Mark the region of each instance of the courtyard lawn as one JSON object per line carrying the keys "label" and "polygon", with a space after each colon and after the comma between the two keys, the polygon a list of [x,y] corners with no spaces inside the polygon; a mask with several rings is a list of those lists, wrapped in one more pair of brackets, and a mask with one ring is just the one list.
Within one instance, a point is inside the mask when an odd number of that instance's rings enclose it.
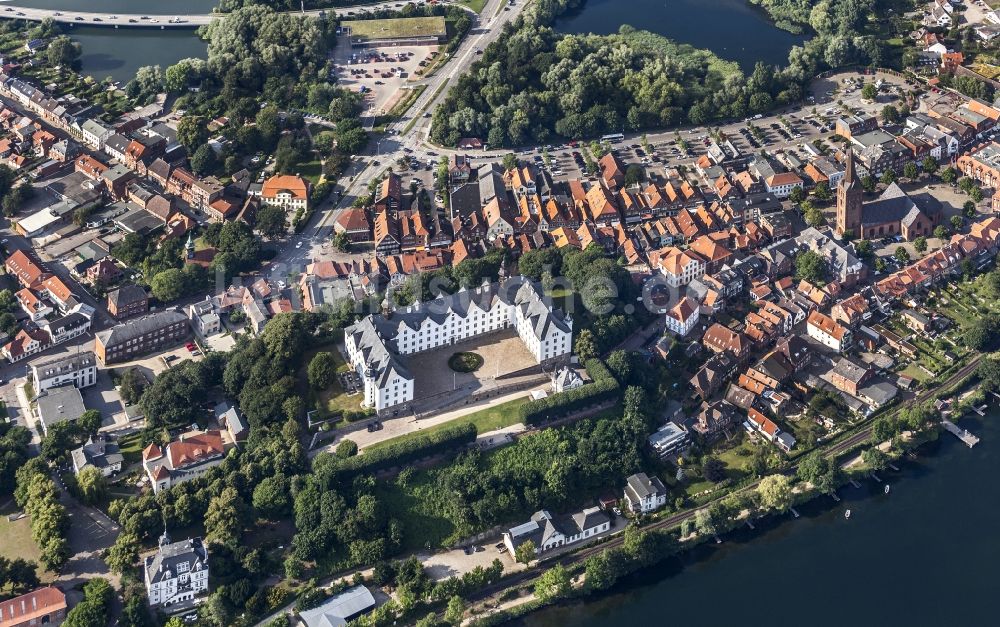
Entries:
{"label": "courtyard lawn", "polygon": [[459,418],[439,424],[429,428],[403,435],[375,444],[367,448],[377,448],[392,443],[396,443],[409,440],[425,434],[433,433],[457,425],[471,423],[475,425],[478,433],[480,434],[510,426],[521,421],[517,408],[531,399],[528,395],[507,402],[480,410]]}
{"label": "courtyard lawn", "polygon": [[[319,406],[329,412],[357,411],[361,409],[362,396],[360,392],[350,395],[346,393],[338,380],[334,379],[330,387],[318,393]],[[337,366],[336,373],[348,372],[350,368],[336,349],[332,346],[327,349],[333,356]],[[306,356],[303,363],[307,365],[314,355],[321,351],[317,350]],[[305,366],[301,375],[305,378]]]}
{"label": "courtyard lawn", "polygon": [[118,443],[120,452],[127,463],[138,462],[141,458],[142,445],[141,433],[137,432],[132,434],[127,435],[119,439]]}
{"label": "courtyard lawn", "polygon": [[322,174],[322,165],[318,157],[305,163],[300,163],[297,167],[297,172],[303,177],[309,180],[312,185],[316,185],[319,181]]}

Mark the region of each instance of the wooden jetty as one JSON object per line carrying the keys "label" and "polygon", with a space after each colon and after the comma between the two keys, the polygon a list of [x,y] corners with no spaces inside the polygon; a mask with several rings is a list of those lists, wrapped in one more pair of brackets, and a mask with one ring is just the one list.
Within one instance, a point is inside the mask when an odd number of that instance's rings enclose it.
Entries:
{"label": "wooden jetty", "polygon": [[946,430],[954,435],[971,448],[980,442],[979,438],[971,433],[967,430],[959,427],[952,422],[946,419],[942,419],[942,424]]}

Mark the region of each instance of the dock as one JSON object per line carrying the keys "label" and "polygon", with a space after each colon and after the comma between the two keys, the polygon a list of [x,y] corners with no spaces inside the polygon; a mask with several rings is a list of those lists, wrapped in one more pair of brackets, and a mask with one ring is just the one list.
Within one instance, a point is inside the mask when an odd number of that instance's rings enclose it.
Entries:
{"label": "dock", "polygon": [[942,419],[942,424],[946,430],[954,435],[971,448],[980,442],[979,438],[975,436],[965,429],[959,427],[952,422],[946,419]]}
{"label": "dock", "polygon": [[855,489],[859,489],[861,486],[855,479],[851,479],[850,482]]}
{"label": "dock", "polygon": [[755,530],[755,528],[752,522],[748,520],[747,519],[746,524],[751,530]]}
{"label": "dock", "polygon": [[829,494],[832,499],[836,502],[840,502],[841,501],[840,497],[835,493],[837,492],[830,492]]}

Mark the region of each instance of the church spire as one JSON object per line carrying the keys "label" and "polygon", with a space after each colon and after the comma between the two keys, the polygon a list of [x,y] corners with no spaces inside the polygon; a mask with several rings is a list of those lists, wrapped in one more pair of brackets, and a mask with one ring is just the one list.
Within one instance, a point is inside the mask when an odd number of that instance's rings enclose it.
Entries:
{"label": "church spire", "polygon": [[848,146],[846,161],[846,169],[844,177],[844,185],[849,188],[853,186],[855,182],[855,172],[854,163],[853,146]]}

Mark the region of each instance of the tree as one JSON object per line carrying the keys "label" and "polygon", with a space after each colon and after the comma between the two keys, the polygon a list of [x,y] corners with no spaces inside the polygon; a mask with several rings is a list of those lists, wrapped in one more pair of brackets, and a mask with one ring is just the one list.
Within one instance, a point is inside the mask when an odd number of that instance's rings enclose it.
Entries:
{"label": "tree", "polygon": [[795,259],[796,277],[801,280],[805,280],[815,285],[822,285],[826,283],[828,272],[828,268],[826,260],[821,255],[810,249],[799,254]]}
{"label": "tree", "polygon": [[339,443],[334,453],[338,458],[345,459],[357,455],[358,451],[358,446],[353,440],[346,439]]}
{"label": "tree", "polygon": [[886,104],[881,111],[881,117],[884,124],[888,125],[898,123],[900,118],[900,114],[897,108],[891,104]]}
{"label": "tree", "polygon": [[113,545],[105,551],[104,559],[110,570],[115,573],[121,575],[131,571],[135,566],[138,560],[138,556],[140,545],[139,538],[133,533],[123,532],[118,535]]}
{"label": "tree", "polygon": [[185,115],[179,122],[177,128],[177,137],[179,142],[185,146],[190,154],[194,154],[201,146],[205,145],[209,138],[209,134],[205,119],[199,116],[191,115]]}
{"label": "tree", "polygon": [[937,238],[943,240],[948,238],[950,234],[948,227],[944,225],[938,225],[934,230],[933,235]]}
{"label": "tree", "polygon": [[77,485],[81,500],[85,503],[93,505],[103,500],[107,492],[107,487],[105,479],[103,475],[99,469],[93,466],[88,466],[77,474]]}
{"label": "tree", "polygon": [[807,456],[800,462],[796,472],[797,477],[801,480],[816,485],[819,481],[820,477],[827,473],[831,465],[828,459],[821,453],[817,451]]}
{"label": "tree", "polygon": [[645,170],[641,165],[635,164],[631,164],[626,168],[625,177],[625,182],[626,186],[629,186],[640,183],[646,179],[646,174]]}
{"label": "tree", "polygon": [[861,94],[863,98],[870,101],[874,101],[878,95],[878,88],[872,83],[865,83],[862,89]]}
{"label": "tree", "polygon": [[123,372],[119,380],[118,387],[121,398],[128,405],[133,405],[138,402],[147,384],[145,377],[137,368],[129,368]]}
{"label": "tree", "polygon": [[914,248],[917,253],[923,254],[927,249],[927,238],[924,236],[918,236],[912,243]]}
{"label": "tree", "polygon": [[698,509],[695,515],[695,527],[699,534],[704,535],[715,535],[717,531],[716,521],[715,521],[709,508]]}
{"label": "tree", "polygon": [[964,225],[964,221],[962,216],[956,215],[951,217],[950,221],[952,225],[953,229],[958,230],[962,229]]}
{"label": "tree", "polygon": [[872,443],[877,444],[890,440],[898,434],[898,425],[895,420],[888,417],[882,417],[875,420],[872,425]]}
{"label": "tree", "polygon": [[46,56],[50,65],[55,66],[62,66],[69,69],[75,69],[82,52],[82,46],[65,35],[60,35],[51,40],[46,51]]}
{"label": "tree", "polygon": [[791,486],[789,478],[783,475],[777,474],[772,474],[763,478],[758,486],[757,491],[760,498],[761,506],[766,510],[775,510],[779,512],[785,512],[791,505],[792,501]]}
{"label": "tree", "polygon": [[199,175],[203,176],[213,173],[218,167],[218,157],[214,149],[206,143],[199,146],[190,159],[190,164],[194,172]]}
{"label": "tree", "polygon": [[865,174],[861,179],[862,188],[866,192],[871,193],[875,191],[877,184],[875,179],[869,174]]}
{"label": "tree", "polygon": [[565,597],[571,589],[571,585],[569,572],[561,564],[557,564],[545,571],[537,581],[534,588],[535,596],[542,601],[549,601]]}
{"label": "tree", "polygon": [[351,240],[345,232],[339,232],[334,234],[331,242],[334,248],[340,252],[346,253],[351,251]]}
{"label": "tree", "polygon": [[825,215],[819,208],[810,205],[805,211],[804,218],[808,225],[816,228],[823,226],[826,222]]}
{"label": "tree", "polygon": [[209,502],[205,517],[205,525],[206,535],[209,540],[233,548],[239,545],[244,526],[246,507],[235,488],[227,487],[217,496],[212,498]]}
{"label": "tree", "polygon": [[95,627],[109,624],[109,611],[114,592],[110,584],[104,578],[92,578],[83,586],[84,598],[66,614],[66,618],[62,624],[65,627]]}
{"label": "tree", "polygon": [[574,347],[574,351],[582,362],[598,356],[598,351],[595,339],[592,332],[588,329],[583,329],[578,335]]}
{"label": "tree", "polygon": [[713,483],[717,483],[726,478],[725,469],[725,465],[722,461],[715,457],[707,457],[702,464],[702,474],[705,479]]}
{"label": "tree", "polygon": [[329,387],[334,381],[336,377],[337,362],[330,352],[318,352],[310,362],[307,369],[307,373],[310,386],[316,390],[323,390]]}
{"label": "tree", "polygon": [[941,180],[946,183],[950,184],[954,184],[958,177],[958,172],[954,168],[949,166],[944,169],[941,174]]}
{"label": "tree", "polygon": [[452,625],[457,626],[461,625],[465,609],[465,605],[460,596],[456,595],[452,595],[448,602],[447,606],[444,613],[444,620]]}
{"label": "tree", "polygon": [[903,172],[903,176],[911,181],[917,179],[919,175],[919,169],[915,162],[909,161],[904,165]]}
{"label": "tree", "polygon": [[984,199],[984,195],[980,187],[976,186],[971,190],[970,195],[971,198],[974,203],[979,203]]}
{"label": "tree", "polygon": [[287,512],[291,506],[290,489],[288,479],[283,475],[279,474],[261,480],[253,490],[252,499],[253,508],[266,518],[274,520]]}
{"label": "tree", "polygon": [[895,249],[893,254],[896,259],[901,263],[906,263],[910,261],[911,257],[908,251],[904,247],[900,246]]}
{"label": "tree", "polygon": [[921,165],[924,172],[928,174],[934,174],[938,170],[939,166],[937,160],[929,155],[924,158]]}
{"label": "tree", "polygon": [[789,195],[789,200],[793,203],[797,204],[802,202],[805,198],[806,194],[804,190],[801,186],[795,186],[791,191]]}
{"label": "tree", "polygon": [[872,447],[862,451],[862,460],[872,471],[876,472],[884,470],[889,465],[889,459],[887,454],[877,447]]}
{"label": "tree", "polygon": [[185,294],[186,290],[186,277],[180,268],[171,268],[155,274],[150,281],[150,286],[153,296],[163,302],[168,302],[176,300]]}
{"label": "tree", "polygon": [[885,185],[890,185],[896,181],[896,175],[895,171],[890,168],[885,171],[880,178],[880,182]]}
{"label": "tree", "polygon": [[508,153],[503,156],[502,162],[503,168],[508,171],[514,169],[518,167],[518,160],[517,156],[513,153]]}
{"label": "tree", "polygon": [[816,199],[824,202],[832,199],[832,192],[829,183],[826,181],[821,181],[814,187],[813,193]]}
{"label": "tree", "polygon": [[535,557],[536,547],[534,541],[529,539],[516,547],[515,556],[516,561],[526,564],[530,563]]}
{"label": "tree", "polygon": [[976,202],[970,200],[963,203],[963,215],[967,218],[971,219],[975,217],[976,211]]}
{"label": "tree", "polygon": [[282,209],[271,205],[265,205],[258,210],[256,218],[256,228],[262,235],[272,238],[281,236],[287,232],[286,212]]}
{"label": "tree", "polygon": [[77,420],[77,425],[82,433],[89,436],[97,433],[100,428],[102,423],[102,419],[100,411],[95,409],[91,409],[85,411]]}

